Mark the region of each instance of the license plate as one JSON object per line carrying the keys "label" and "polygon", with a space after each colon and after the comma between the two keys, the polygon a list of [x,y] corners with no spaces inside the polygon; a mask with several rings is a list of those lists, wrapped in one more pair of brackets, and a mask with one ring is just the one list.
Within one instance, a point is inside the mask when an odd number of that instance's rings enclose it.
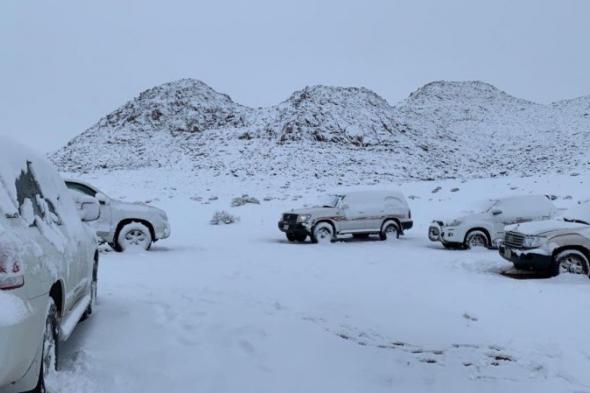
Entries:
{"label": "license plate", "polygon": [[503,251],[504,257],[510,259],[511,257],[511,250],[509,248],[505,247]]}

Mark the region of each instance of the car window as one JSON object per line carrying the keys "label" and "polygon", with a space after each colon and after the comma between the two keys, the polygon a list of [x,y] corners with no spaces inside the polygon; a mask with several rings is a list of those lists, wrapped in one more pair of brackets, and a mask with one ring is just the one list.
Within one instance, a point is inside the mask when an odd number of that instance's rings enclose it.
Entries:
{"label": "car window", "polygon": [[39,217],[48,222],[59,224],[62,222],[55,208],[55,203],[44,196],[40,186],[32,171],[32,164],[29,160],[26,164],[26,170],[21,171],[20,175],[15,179],[15,186],[17,194],[17,202],[19,206],[19,210],[20,214],[31,227],[35,224],[35,217]]}
{"label": "car window", "polygon": [[73,182],[66,182],[66,186],[71,190],[77,191],[83,194],[93,197],[95,197],[97,192],[91,188],[85,185],[79,183]]}

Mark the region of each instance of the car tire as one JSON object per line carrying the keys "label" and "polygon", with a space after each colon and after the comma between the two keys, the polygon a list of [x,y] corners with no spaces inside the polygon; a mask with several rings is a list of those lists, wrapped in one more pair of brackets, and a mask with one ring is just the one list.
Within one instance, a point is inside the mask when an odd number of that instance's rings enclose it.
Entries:
{"label": "car tire", "polygon": [[303,233],[301,234],[297,234],[295,235],[295,239],[296,241],[301,243],[305,242],[307,238],[307,234]]}
{"label": "car tire", "polygon": [[287,233],[286,236],[288,240],[288,241],[292,242],[296,241],[296,235],[292,233]]}
{"label": "car tire", "polygon": [[334,239],[334,230],[331,224],[323,222],[316,225],[313,230],[311,238],[313,243],[327,244],[331,243]]}
{"label": "car tire", "polygon": [[52,298],[50,298],[50,303],[47,315],[43,338],[41,356],[39,377],[37,386],[30,393],[47,393],[47,389],[46,382],[51,375],[57,371],[58,366],[59,342],[58,336],[59,322],[57,308]]}
{"label": "car tire", "polygon": [[471,230],[466,234],[463,245],[464,245],[465,249],[470,249],[478,247],[490,248],[490,242],[488,236],[484,231],[475,229],[476,230]]}
{"label": "car tire", "polygon": [[554,259],[553,270],[553,275],[557,276],[558,275],[567,273],[574,274],[583,274],[589,277],[590,263],[588,257],[580,251],[571,249],[563,251],[557,254]]}
{"label": "car tire", "polygon": [[117,244],[122,252],[134,249],[148,251],[153,243],[151,232],[147,226],[139,222],[131,222],[131,223],[124,225],[120,230],[117,237]]}
{"label": "car tire", "polygon": [[399,239],[400,231],[399,227],[398,226],[395,222],[386,222],[382,227],[382,229],[379,235],[381,240],[383,241],[388,240],[395,240]]}

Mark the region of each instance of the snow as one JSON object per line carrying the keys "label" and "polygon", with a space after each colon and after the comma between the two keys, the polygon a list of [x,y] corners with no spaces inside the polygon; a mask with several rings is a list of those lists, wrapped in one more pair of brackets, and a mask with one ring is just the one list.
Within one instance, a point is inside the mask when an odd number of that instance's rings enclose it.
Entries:
{"label": "snow", "polygon": [[0,327],[13,326],[26,319],[30,314],[30,309],[26,302],[13,294],[7,293],[0,291]]}
{"label": "snow", "polygon": [[[68,392],[78,385],[85,392],[151,392],[197,390],[207,392],[430,392],[437,391],[468,392],[527,391],[546,392],[587,391],[590,381],[587,371],[590,346],[586,332],[589,279],[582,277],[562,277],[540,280],[515,280],[498,274],[511,267],[494,251],[449,251],[427,239],[427,228],[433,218],[477,200],[517,194],[555,194],[557,207],[567,209],[588,198],[589,172],[581,172],[580,176],[554,175],[471,180],[449,180],[387,184],[407,195],[416,225],[397,242],[347,240],[323,247],[308,244],[288,243],[276,226],[281,213],[315,200],[327,190],[323,180],[260,182],[218,177],[201,178],[164,168],[87,174],[85,178],[116,198],[150,201],[167,211],[175,236],[155,244],[150,252],[138,254],[102,253],[99,277],[99,303],[93,316],[77,328],[71,339],[62,346],[62,371],[53,385],[55,393]],[[240,215],[240,222],[229,226],[211,226],[208,219],[219,209]],[[258,204],[230,207],[233,196],[246,194],[265,198]]]}

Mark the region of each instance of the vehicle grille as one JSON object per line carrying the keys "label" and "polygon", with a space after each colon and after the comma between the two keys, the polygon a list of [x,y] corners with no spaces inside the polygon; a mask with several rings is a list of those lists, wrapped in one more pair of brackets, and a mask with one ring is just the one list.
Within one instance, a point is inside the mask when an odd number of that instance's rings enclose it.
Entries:
{"label": "vehicle grille", "polygon": [[522,234],[515,232],[510,232],[510,231],[505,234],[504,244],[510,247],[515,248],[522,248],[524,242],[525,236]]}
{"label": "vehicle grille", "polygon": [[295,224],[297,221],[298,214],[284,214],[283,217],[283,221],[288,223],[291,224]]}

